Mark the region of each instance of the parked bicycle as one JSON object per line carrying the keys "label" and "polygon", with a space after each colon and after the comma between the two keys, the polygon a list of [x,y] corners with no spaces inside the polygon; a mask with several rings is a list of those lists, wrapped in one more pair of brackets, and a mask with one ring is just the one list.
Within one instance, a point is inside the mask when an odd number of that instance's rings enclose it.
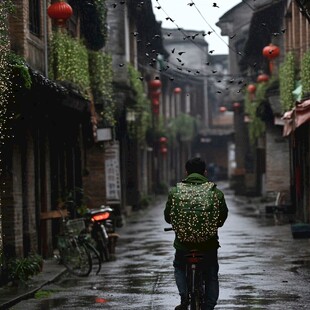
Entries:
{"label": "parked bicycle", "polygon": [[85,232],[85,222],[83,218],[73,219],[67,219],[62,214],[61,221],[60,232],[57,238],[57,248],[59,252],[60,261],[66,268],[71,274],[78,276],[88,276],[92,270],[95,261],[98,267],[97,268],[96,274],[100,273],[101,267],[101,260],[100,255],[91,243],[89,239],[90,238]]}
{"label": "parked bicycle", "polygon": [[83,216],[86,226],[87,230],[90,234],[95,243],[95,246],[100,255],[101,260],[102,262],[111,260],[111,254],[113,251],[111,244],[112,244],[112,239],[113,233],[115,236],[115,219],[112,208],[108,206],[103,205],[99,208],[95,209],[89,209]]}
{"label": "parked bicycle", "polygon": [[[206,300],[206,286],[204,273],[202,267],[204,261],[203,255],[196,250],[192,250],[189,254],[185,255],[186,257],[186,271],[187,295],[187,299],[191,310],[197,310],[204,309]],[[170,231],[174,230],[170,227],[168,228],[164,228],[164,231]]]}

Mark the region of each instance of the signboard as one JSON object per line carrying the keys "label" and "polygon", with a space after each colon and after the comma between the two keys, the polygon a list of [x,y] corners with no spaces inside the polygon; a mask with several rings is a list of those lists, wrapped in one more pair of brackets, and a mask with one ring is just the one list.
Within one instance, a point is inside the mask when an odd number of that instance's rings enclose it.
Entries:
{"label": "signboard", "polygon": [[98,128],[97,131],[97,139],[98,143],[100,141],[111,141],[112,139],[112,132],[111,128]]}
{"label": "signboard", "polygon": [[114,141],[113,144],[107,143],[105,146],[105,167],[106,189],[106,199],[108,204],[119,204],[121,199],[121,187],[120,170],[119,149],[119,145],[118,141]]}

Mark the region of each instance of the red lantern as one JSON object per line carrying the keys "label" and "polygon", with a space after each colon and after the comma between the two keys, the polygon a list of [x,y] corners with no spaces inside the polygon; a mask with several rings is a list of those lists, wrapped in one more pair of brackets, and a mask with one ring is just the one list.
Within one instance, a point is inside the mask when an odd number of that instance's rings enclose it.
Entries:
{"label": "red lantern", "polygon": [[159,100],[155,99],[152,101],[153,111],[154,114],[159,114]]}
{"label": "red lantern", "polygon": [[166,155],[168,151],[169,150],[165,147],[162,147],[160,150],[161,154]]}
{"label": "red lantern", "polygon": [[160,137],[159,142],[162,144],[166,144],[168,139],[165,137]]}
{"label": "red lantern", "polygon": [[280,52],[280,51],[279,47],[271,43],[269,45],[264,47],[262,52],[264,57],[268,58],[267,59],[271,60],[279,56]]}
{"label": "red lantern", "polygon": [[219,110],[221,111],[219,112],[223,112],[222,113],[227,111],[227,108],[225,106],[221,106]]}
{"label": "red lantern", "polygon": [[235,102],[234,104],[233,102],[233,108],[236,109],[240,108],[240,106],[241,106],[239,102]]}
{"label": "red lantern", "polygon": [[159,99],[161,92],[158,90],[154,91],[151,91],[151,98],[153,109],[154,114],[158,114],[159,112]]}
{"label": "red lantern", "polygon": [[59,26],[64,26],[67,20],[72,16],[73,12],[72,8],[70,5],[63,1],[59,1],[61,2],[56,2],[52,4],[48,7],[47,12],[50,18],[54,19]]}
{"label": "red lantern", "polygon": [[152,91],[151,94],[151,99],[154,100],[159,100],[159,99],[161,92],[160,90],[155,90],[157,91]]}
{"label": "red lantern", "polygon": [[183,90],[179,87],[177,87],[174,89],[174,93],[177,94],[181,93],[182,91]]}
{"label": "red lantern", "polygon": [[263,82],[267,82],[269,80],[269,76],[266,74],[260,74],[257,78],[257,82],[259,83]]}
{"label": "red lantern", "polygon": [[158,90],[160,88],[162,84],[160,80],[159,79],[155,79],[149,82],[149,88],[152,90]]}
{"label": "red lantern", "polygon": [[249,84],[247,88],[247,89],[250,94],[254,94],[256,90],[256,86],[253,84]]}
{"label": "red lantern", "polygon": [[262,52],[263,56],[267,58],[269,61],[269,70],[272,75],[273,69],[273,59],[279,56],[280,52],[280,51],[279,47],[271,43],[268,46],[264,47]]}

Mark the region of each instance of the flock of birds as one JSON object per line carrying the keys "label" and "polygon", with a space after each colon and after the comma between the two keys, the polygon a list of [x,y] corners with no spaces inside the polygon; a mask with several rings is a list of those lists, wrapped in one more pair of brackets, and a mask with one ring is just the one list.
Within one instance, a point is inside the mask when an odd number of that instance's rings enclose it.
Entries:
{"label": "flock of birds", "polygon": [[[180,64],[175,67],[175,65],[170,63],[168,59],[165,59],[166,65],[163,69],[158,69],[159,72],[165,72],[172,67],[177,70],[184,71],[185,73],[197,75],[200,74],[200,70],[186,68],[185,63],[182,59],[182,55],[186,53],[186,51],[178,51],[174,48],[170,51],[171,55],[176,56],[176,61]],[[171,22],[175,24],[177,30],[179,30],[184,35],[183,40],[189,40],[195,45],[194,39],[195,40],[197,36],[201,35],[204,37],[213,33],[217,34],[213,28],[206,32],[201,32],[195,33],[190,35],[184,32],[184,30],[177,25],[173,19],[167,15],[166,20],[170,20]],[[152,42],[147,42],[145,47],[150,48],[150,51],[146,53],[146,57],[150,58],[149,66],[155,66],[157,59],[158,54],[155,49],[152,49]],[[239,92],[247,85],[243,78],[230,78],[225,81],[229,84],[236,82],[240,85],[240,88],[236,91]],[[273,36],[277,36],[285,33],[285,29],[281,29],[281,31],[272,33]],[[116,8],[118,4],[123,5],[127,2],[125,1],[120,1],[117,3],[113,3],[111,7]],[[136,38],[138,43],[140,42],[139,37],[139,33],[136,31],[131,33]],[[235,51],[232,47],[227,44],[228,47],[234,52],[241,56],[244,56],[242,52],[238,51]],[[266,23],[262,23],[261,26],[264,30],[264,31],[268,30],[268,26]],[[156,34],[151,40],[161,39],[161,34]],[[145,3],[144,1],[139,1],[137,4],[138,7],[142,7]],[[214,75],[219,72],[217,70],[211,69],[209,73]],[[230,40],[234,39],[237,35],[237,33],[233,33],[233,34],[229,36]],[[213,8],[220,8],[218,4],[214,2],[212,5]],[[195,6],[195,3],[192,1],[187,4],[190,7]],[[161,9],[164,10],[160,4],[154,7],[159,10]],[[215,50],[211,50],[207,53],[212,54],[216,51]],[[210,61],[204,63],[208,66],[211,65]],[[170,80],[174,80],[174,76],[169,76]],[[166,33],[167,37],[171,36],[170,32]],[[124,64],[122,63],[118,65],[123,68]],[[223,81],[218,79],[217,79],[218,84]],[[254,10],[245,0],[244,2],[248,5]],[[251,66],[256,67],[256,62]],[[217,93],[222,93],[222,91],[217,91]],[[140,80],[143,80],[143,77],[140,77]],[[160,77],[156,77],[157,79]],[[156,0],[158,2],[160,1]]]}

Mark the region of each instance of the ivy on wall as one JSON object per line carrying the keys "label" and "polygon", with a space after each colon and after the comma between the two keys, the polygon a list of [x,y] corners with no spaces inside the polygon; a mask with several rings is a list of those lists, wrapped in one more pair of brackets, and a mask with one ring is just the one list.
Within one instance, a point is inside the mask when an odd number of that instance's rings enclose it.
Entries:
{"label": "ivy on wall", "polygon": [[262,119],[262,115],[260,115],[260,111],[267,100],[267,96],[266,94],[269,89],[273,88],[276,83],[278,83],[278,78],[272,77],[268,82],[255,83],[256,89],[255,95],[248,92],[246,92],[245,97],[245,112],[249,117],[250,121],[248,126],[249,130],[249,137],[251,144],[254,144],[257,139],[263,135],[266,129],[266,124]]}
{"label": "ivy on wall", "polygon": [[25,62],[24,58],[12,52],[11,51],[8,55],[8,60],[11,70],[10,70],[12,74],[15,78],[19,80],[18,87],[24,87],[28,89],[30,89],[32,85],[32,79],[30,74],[29,69]]}
{"label": "ivy on wall", "polygon": [[130,125],[129,129],[129,133],[131,137],[135,137],[139,143],[144,143],[145,141],[147,129],[151,127],[152,123],[152,117],[151,104],[150,100],[146,95],[144,85],[141,79],[140,80],[141,75],[139,71],[135,69],[133,65],[128,64],[128,74],[131,88],[134,90],[135,96],[135,102],[134,106],[130,107],[129,111],[134,113],[135,117],[135,121]]}
{"label": "ivy on wall", "polygon": [[188,114],[184,113],[181,113],[174,118],[170,120],[169,127],[169,140],[173,140],[177,138],[178,137],[180,137],[182,141],[189,141],[193,139],[195,133],[195,129],[197,124],[196,119],[192,116]]}
{"label": "ivy on wall", "polygon": [[295,57],[293,53],[292,52],[288,52],[285,57],[284,61],[280,66],[279,71],[280,93],[280,99],[283,111],[284,110],[285,111],[289,110],[294,107],[295,102],[293,92],[295,88],[295,75],[296,77],[295,68]]}
{"label": "ivy on wall", "polygon": [[101,116],[106,123],[111,126],[115,126],[116,123],[115,116],[116,105],[114,97],[113,80],[113,74],[112,59],[111,55],[106,54],[100,51],[89,51],[89,63],[90,81],[92,93],[96,104],[101,104],[103,108],[101,112]]}
{"label": "ivy on wall", "polygon": [[86,1],[84,0],[80,0],[76,3],[79,6],[81,19],[81,30],[85,39],[87,47],[93,50],[97,50],[101,49],[104,45],[107,35],[107,25],[106,21],[107,15],[106,0],[90,0]]}
{"label": "ivy on wall", "polygon": [[[0,1],[0,175],[2,175],[3,169],[2,163],[3,149],[4,142],[8,134],[8,130],[7,126],[10,116],[7,112],[12,87],[10,77],[11,70],[9,64],[9,55],[10,49],[9,34],[7,20],[9,14],[13,9],[12,2],[7,0]],[[2,227],[2,220],[1,209],[2,205],[1,194],[0,197],[0,276],[2,267],[3,269],[4,257],[3,250]]]}
{"label": "ivy on wall", "polygon": [[80,40],[75,39],[63,32],[54,32],[51,38],[50,44],[49,73],[51,78],[57,81],[63,81],[72,83],[76,85],[86,98],[90,88],[90,82],[88,60],[88,53],[87,49]]}
{"label": "ivy on wall", "polygon": [[301,62],[301,70],[300,74],[301,76],[302,94],[303,96],[310,92],[310,51],[309,51],[304,54],[302,59]]}

